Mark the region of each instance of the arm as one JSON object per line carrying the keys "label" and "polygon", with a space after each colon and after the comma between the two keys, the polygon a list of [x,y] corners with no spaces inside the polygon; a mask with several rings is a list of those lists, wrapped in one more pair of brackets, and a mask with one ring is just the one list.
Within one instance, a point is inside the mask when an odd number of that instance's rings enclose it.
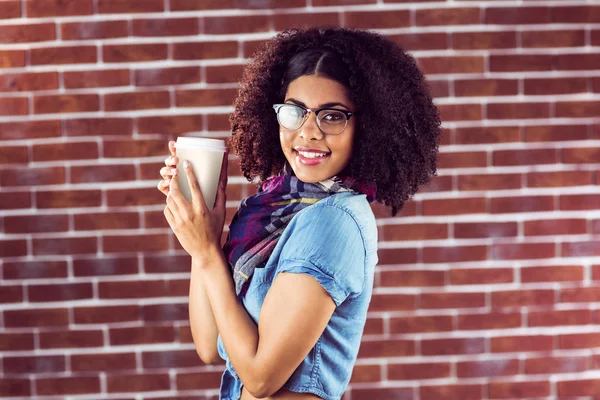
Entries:
{"label": "arm", "polygon": [[217,346],[218,332],[216,323],[204,285],[202,284],[203,276],[197,261],[192,260],[189,299],[189,312],[190,326],[197,353],[202,361],[206,364],[211,364],[217,361],[219,357]]}
{"label": "arm", "polygon": [[206,277],[203,281],[213,312],[217,326],[231,362],[248,391],[255,397],[262,398],[272,395],[282,387],[315,344],[325,328],[335,309],[335,303],[329,295],[313,277],[304,274],[280,273],[275,279],[263,303],[258,328],[239,301],[223,254],[215,257],[213,263],[202,267]]}

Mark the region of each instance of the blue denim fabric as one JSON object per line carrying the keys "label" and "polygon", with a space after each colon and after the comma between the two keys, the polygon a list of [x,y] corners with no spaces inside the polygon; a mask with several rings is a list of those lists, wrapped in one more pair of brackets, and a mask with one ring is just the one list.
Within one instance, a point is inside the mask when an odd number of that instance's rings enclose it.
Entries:
{"label": "blue denim fabric", "polygon": [[[298,212],[287,226],[264,268],[256,268],[247,292],[242,302],[251,317],[257,324],[262,305],[268,291],[277,274],[281,272],[309,274],[315,278],[331,296],[337,306],[321,337],[283,387],[291,391],[312,393],[326,400],[339,400],[348,385],[357,355],[372,293],[374,270],[377,263],[377,230],[376,221],[365,195],[357,192],[342,192],[330,196]],[[226,362],[226,369],[223,373],[220,392],[220,400],[239,400],[243,385],[231,364],[219,334],[218,343],[219,354]]]}

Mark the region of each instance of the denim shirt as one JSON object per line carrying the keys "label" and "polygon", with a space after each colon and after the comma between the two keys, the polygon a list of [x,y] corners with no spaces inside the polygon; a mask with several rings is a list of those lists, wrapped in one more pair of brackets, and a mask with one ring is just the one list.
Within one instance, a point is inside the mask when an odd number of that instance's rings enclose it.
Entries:
{"label": "denim shirt", "polygon": [[[319,282],[335,302],[336,308],[325,329],[312,349],[282,387],[294,392],[312,393],[326,400],[339,400],[348,385],[358,352],[372,293],[375,266],[377,262],[377,232],[376,221],[365,195],[357,192],[341,192],[330,196],[298,212],[284,230],[265,267],[255,269],[242,304],[257,325],[260,311],[267,292],[279,272],[310,274]],[[217,342],[219,354],[227,364],[221,379],[220,400],[239,400],[243,385],[228,357],[220,335]]]}

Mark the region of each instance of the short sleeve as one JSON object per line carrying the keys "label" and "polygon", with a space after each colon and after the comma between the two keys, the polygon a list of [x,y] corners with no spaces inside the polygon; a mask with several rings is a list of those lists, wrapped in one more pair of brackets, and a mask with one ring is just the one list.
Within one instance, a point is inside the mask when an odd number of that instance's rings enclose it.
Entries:
{"label": "short sleeve", "polygon": [[322,205],[316,204],[304,210],[290,222],[280,240],[285,240],[279,259],[277,272],[304,273],[313,276],[329,294],[338,307],[348,297],[362,293],[365,276],[365,247],[359,227],[357,223],[349,212],[335,205]]}

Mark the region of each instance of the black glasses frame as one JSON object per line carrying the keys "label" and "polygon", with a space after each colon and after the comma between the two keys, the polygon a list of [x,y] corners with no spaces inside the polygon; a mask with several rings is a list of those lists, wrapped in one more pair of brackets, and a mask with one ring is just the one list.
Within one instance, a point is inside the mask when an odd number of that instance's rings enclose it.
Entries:
{"label": "black glasses frame", "polygon": [[319,129],[322,133],[329,135],[337,135],[342,133],[346,128],[349,120],[353,115],[357,115],[359,112],[354,112],[333,108],[328,107],[316,109],[307,108],[296,104],[284,103],[282,104],[273,104],[273,108],[277,115],[278,122],[281,124],[279,121],[279,109],[284,106],[293,106],[301,109],[303,116],[303,120],[301,124],[294,130],[300,129],[304,124],[308,118],[308,114],[312,112],[317,116],[321,111],[326,110],[335,111],[343,113],[346,117],[345,126],[339,133],[333,134],[323,132],[320,125],[320,119],[316,118]]}

